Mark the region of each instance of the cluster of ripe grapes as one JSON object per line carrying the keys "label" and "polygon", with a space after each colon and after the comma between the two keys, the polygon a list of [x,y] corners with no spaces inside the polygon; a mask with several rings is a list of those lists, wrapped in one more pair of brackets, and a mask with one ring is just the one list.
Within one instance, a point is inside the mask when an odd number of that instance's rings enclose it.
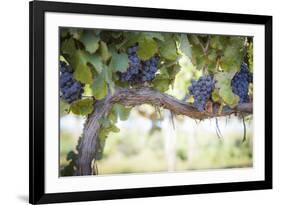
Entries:
{"label": "cluster of ripe grapes", "polygon": [[137,55],[137,50],[138,46],[134,45],[136,46],[129,47],[127,51],[129,58],[129,66],[125,73],[120,73],[120,77],[121,81],[126,82],[128,82],[134,84],[144,83],[144,82],[153,80],[157,71],[157,65],[159,60],[159,56],[154,56],[148,60],[144,61],[141,61]]}
{"label": "cluster of ripe grapes", "polygon": [[[215,80],[209,75],[205,76],[201,76],[197,81],[195,80],[191,80],[192,84],[190,85],[188,89],[191,96],[193,96],[194,100],[193,106],[194,105],[197,109],[197,110],[201,112],[204,111],[207,102],[210,98],[212,92],[215,87]],[[248,67],[246,63],[242,63],[240,69],[240,71],[236,73],[231,81],[231,85],[233,93],[239,96],[240,100],[239,99],[239,103],[245,103],[249,102],[249,96],[248,92],[249,84],[253,82],[253,76],[249,71]]]}
{"label": "cluster of ripe grapes", "polygon": [[240,71],[236,73],[231,82],[232,92],[240,97],[239,103],[245,103],[249,102],[248,88],[250,83],[253,81],[253,77],[251,73],[249,71],[248,67],[246,63],[242,63],[240,69]]}
{"label": "cluster of ripe grapes", "polygon": [[60,62],[60,76],[59,80],[60,92],[60,97],[65,101],[68,103],[71,103],[76,100],[81,99],[82,95],[82,94],[84,91],[83,85],[78,81],[74,79],[73,75],[73,71],[69,65],[68,65],[64,62]]}
{"label": "cluster of ripe grapes", "polygon": [[211,95],[212,92],[215,87],[215,80],[209,75],[205,76],[201,76],[197,81],[192,79],[191,84],[192,82],[191,87],[190,85],[188,89],[191,96],[192,95],[194,99],[194,103],[193,104],[197,109],[197,110],[201,112],[204,111],[207,101],[210,99]]}

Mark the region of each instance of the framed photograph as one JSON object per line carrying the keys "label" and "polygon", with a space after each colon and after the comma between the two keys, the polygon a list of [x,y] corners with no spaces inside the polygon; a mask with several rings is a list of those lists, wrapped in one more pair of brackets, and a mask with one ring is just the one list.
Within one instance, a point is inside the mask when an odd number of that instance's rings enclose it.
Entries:
{"label": "framed photograph", "polygon": [[35,204],[175,195],[267,189],[272,188],[272,17],[268,16],[176,10],[37,1],[32,1],[30,5],[30,203]]}

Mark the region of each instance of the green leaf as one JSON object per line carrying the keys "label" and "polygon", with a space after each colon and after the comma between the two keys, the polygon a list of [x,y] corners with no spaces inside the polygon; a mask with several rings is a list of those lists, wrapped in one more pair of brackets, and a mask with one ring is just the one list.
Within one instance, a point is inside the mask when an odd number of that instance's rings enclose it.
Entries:
{"label": "green leaf", "polygon": [[103,64],[101,59],[99,55],[93,54],[91,55],[89,55],[88,60],[88,61],[94,68],[96,72],[100,74],[102,72],[103,68]]}
{"label": "green leaf", "polygon": [[72,56],[76,51],[75,40],[73,38],[69,38],[62,42],[61,46],[61,50],[62,54],[66,54],[70,56]]}
{"label": "green leaf", "polygon": [[115,115],[119,116],[119,119],[123,121],[127,120],[129,116],[131,109],[131,108],[126,107],[120,104],[115,104],[112,109],[112,110],[115,114]]}
{"label": "green leaf", "polygon": [[89,31],[84,31],[81,37],[80,36],[80,40],[84,45],[86,50],[90,53],[94,53],[99,47],[99,40],[100,40],[99,36],[96,36],[93,32]]}
{"label": "green leaf", "polygon": [[165,59],[173,61],[177,59],[177,50],[175,41],[170,37],[166,37],[164,42],[160,42],[160,47],[159,49],[160,55],[164,57]]}
{"label": "green leaf", "polygon": [[124,38],[125,36],[126,42],[124,44],[125,48],[126,46],[127,48],[132,46],[133,45],[134,45],[138,42],[143,38],[143,34],[139,32],[126,32],[128,33],[124,33]]}
{"label": "green leaf", "polygon": [[219,95],[223,100],[226,104],[233,108],[234,107],[238,104],[239,100],[239,96],[235,95],[232,91],[231,85],[231,81],[235,73],[236,72],[225,73],[227,72],[220,72],[222,73],[218,73],[214,76],[216,81],[216,88],[220,89],[219,90]]}
{"label": "green leaf", "polygon": [[83,31],[83,29],[77,28],[69,28],[68,30],[71,36],[76,39],[79,40]]}
{"label": "green leaf", "polygon": [[243,47],[245,38],[239,37],[225,37],[221,36],[220,38],[219,36],[220,41],[224,46],[222,50],[222,56],[220,60],[220,65],[222,69],[228,72],[231,71],[235,71],[239,70],[240,66],[243,61]]}
{"label": "green leaf", "polygon": [[150,38],[159,39],[157,40],[164,41],[165,40],[163,35],[161,33],[155,32],[143,32],[142,34],[146,36],[145,37]]}
{"label": "green leaf", "polygon": [[201,44],[200,43],[200,41],[198,37],[196,36],[198,35],[192,34],[190,35],[188,35],[190,40],[192,44],[197,45]]}
{"label": "green leaf", "polygon": [[239,100],[239,96],[235,95],[232,91],[231,87],[227,86],[223,87],[219,90],[219,95],[222,97],[223,101],[231,107],[233,108],[234,107],[238,104]]}
{"label": "green leaf", "polygon": [[99,120],[99,123],[101,123],[101,128],[99,134],[98,141],[97,139],[96,151],[95,158],[96,160],[100,160],[102,158],[104,150],[106,140],[110,132],[117,133],[121,130],[113,124],[107,119],[105,118],[103,118]]}
{"label": "green leaf", "polygon": [[99,100],[103,98],[107,95],[107,87],[105,77],[103,71],[102,73],[98,75],[95,79],[93,84],[92,85],[92,93],[95,98]]}
{"label": "green leaf", "polygon": [[168,90],[169,89],[170,81],[171,80],[165,79],[159,79],[155,78],[152,82],[154,88],[162,92],[164,92]]}
{"label": "green leaf", "polygon": [[220,98],[218,89],[215,89],[212,93],[212,100],[215,102],[219,102]]}
{"label": "green leaf", "polygon": [[111,55],[111,54],[108,49],[107,45],[104,41],[100,41],[100,54],[103,61],[104,62],[106,62],[110,59]]}
{"label": "green leaf", "polygon": [[144,38],[140,40],[139,45],[137,52],[137,54],[141,60],[147,60],[153,56],[154,56],[157,51],[158,51],[158,47],[156,41],[151,38]]}
{"label": "green leaf", "polygon": [[156,80],[161,79],[170,79],[170,77],[166,66],[162,66],[159,70],[159,73],[157,74],[155,79],[158,79]]}
{"label": "green leaf", "polygon": [[74,72],[74,78],[79,81],[85,84],[91,84],[93,81],[93,76],[90,67],[87,65],[88,57],[87,53],[81,50],[77,50],[73,61],[74,65],[73,67],[75,71]]}
{"label": "green leaf", "polygon": [[247,51],[248,63],[250,72],[253,72],[253,43],[251,42],[248,47]]}
{"label": "green leaf", "polygon": [[104,117],[103,117],[98,120],[98,121],[102,128],[108,128],[111,124],[110,120],[108,118]]}
{"label": "green leaf", "polygon": [[239,70],[241,64],[243,60],[243,54],[241,50],[237,47],[234,45],[228,45],[224,50],[223,55],[221,59],[221,67],[225,70],[229,72],[230,71],[235,71]]}
{"label": "green leaf", "polygon": [[117,119],[117,115],[116,112],[112,109],[110,113],[108,114],[108,118],[112,123],[116,123],[118,118]]}
{"label": "green leaf", "polygon": [[96,150],[95,158],[96,160],[100,160],[102,159],[104,150],[105,144],[107,137],[107,136],[102,137],[100,136],[99,136],[97,141]]}
{"label": "green leaf", "polygon": [[180,50],[182,54],[183,54],[191,59],[192,59],[192,53],[191,46],[188,39],[186,34],[182,34],[180,35],[179,48]]}
{"label": "green leaf", "polygon": [[99,137],[102,139],[107,137],[110,132],[117,133],[121,130],[107,118],[106,117],[102,117],[104,118],[99,119],[99,124],[100,122],[101,128],[99,133]]}
{"label": "green leaf", "polygon": [[108,85],[111,92],[112,93],[114,92],[115,86],[115,82],[113,80],[113,71],[111,67],[109,66],[104,65],[103,72],[104,77],[107,84]]}
{"label": "green leaf", "polygon": [[113,52],[112,54],[111,63],[110,61],[110,66],[112,70],[118,72],[116,71],[124,72],[126,71],[129,65],[129,61],[128,56],[126,53],[122,53],[118,54],[117,52]]}
{"label": "green leaf", "polygon": [[92,113],[93,109],[93,99],[91,98],[86,98],[88,99],[84,99],[76,101],[71,104],[70,109],[72,112],[73,113],[77,115],[87,115],[91,113]]}
{"label": "green leaf", "polygon": [[116,38],[120,38],[122,36],[123,32],[111,32],[112,37],[118,39]]}
{"label": "green leaf", "polygon": [[60,112],[60,116],[62,117],[68,114],[70,106],[68,103],[63,100],[60,100],[59,103],[60,109],[59,107]]}
{"label": "green leaf", "polygon": [[224,46],[222,45],[226,44],[225,39],[224,39],[220,36],[212,36],[210,40],[210,46],[215,49],[222,50]]}

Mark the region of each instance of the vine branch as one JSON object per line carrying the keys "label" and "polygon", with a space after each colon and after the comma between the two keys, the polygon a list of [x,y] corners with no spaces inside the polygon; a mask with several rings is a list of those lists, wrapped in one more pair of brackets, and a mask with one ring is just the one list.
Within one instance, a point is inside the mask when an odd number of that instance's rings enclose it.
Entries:
{"label": "vine branch", "polygon": [[155,90],[147,87],[143,87],[139,88],[117,88],[114,93],[109,93],[104,99],[97,101],[94,106],[94,110],[88,117],[84,127],[82,140],[78,148],[78,155],[76,175],[89,175],[94,174],[92,170],[92,161],[95,160],[96,147],[100,125],[98,121],[102,117],[107,115],[110,111],[114,103],[118,103],[127,106],[136,106],[144,104],[150,104],[150,105],[162,107],[169,110],[173,113],[177,115],[184,115],[194,119],[202,120],[208,118],[224,116],[230,115],[236,113],[242,113],[245,115],[253,113],[252,103],[241,104],[234,108],[231,108],[227,106],[223,107],[222,111],[219,113],[219,105],[213,105],[213,113],[204,112],[200,112],[195,109],[192,105],[183,101],[177,99],[169,95]]}

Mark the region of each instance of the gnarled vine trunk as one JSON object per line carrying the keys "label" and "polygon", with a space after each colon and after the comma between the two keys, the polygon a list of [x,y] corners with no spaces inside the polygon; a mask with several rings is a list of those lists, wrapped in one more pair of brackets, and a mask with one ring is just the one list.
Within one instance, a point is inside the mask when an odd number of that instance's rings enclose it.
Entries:
{"label": "gnarled vine trunk", "polygon": [[94,110],[88,117],[84,126],[82,139],[79,145],[78,150],[78,158],[76,164],[77,166],[76,175],[89,175],[94,174],[92,168],[92,161],[95,160],[96,146],[100,127],[99,120],[102,117],[107,115],[110,111],[114,103],[118,103],[127,106],[135,106],[145,104],[150,104],[154,106],[158,106],[162,107],[171,111],[177,115],[184,115],[196,119],[202,120],[202,119],[229,115],[235,113],[252,114],[252,103],[239,104],[236,108],[232,109],[226,106],[222,110],[221,112],[218,112],[219,108],[216,104],[213,107],[213,113],[201,112],[197,111],[191,104],[186,103],[166,94],[160,92],[147,87],[143,87],[141,88],[132,89],[124,88],[119,88],[115,90],[114,94],[109,93],[104,99],[97,101],[94,106]]}

